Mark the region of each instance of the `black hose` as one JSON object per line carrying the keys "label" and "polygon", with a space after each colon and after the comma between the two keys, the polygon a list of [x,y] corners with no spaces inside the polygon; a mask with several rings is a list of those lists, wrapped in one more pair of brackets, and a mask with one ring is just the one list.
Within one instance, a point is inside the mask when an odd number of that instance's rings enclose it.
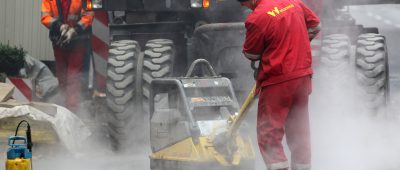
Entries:
{"label": "black hose", "polygon": [[[15,133],[14,137],[15,136],[19,135],[18,134],[19,128],[21,124],[25,122],[27,125],[26,135],[27,139],[27,148],[32,154],[32,147],[33,145],[31,135],[31,130],[29,122],[25,120],[22,120],[17,126]],[[33,161],[31,156],[30,160],[31,166],[31,170],[33,170]],[[15,138],[13,141],[13,145],[15,142]]]}

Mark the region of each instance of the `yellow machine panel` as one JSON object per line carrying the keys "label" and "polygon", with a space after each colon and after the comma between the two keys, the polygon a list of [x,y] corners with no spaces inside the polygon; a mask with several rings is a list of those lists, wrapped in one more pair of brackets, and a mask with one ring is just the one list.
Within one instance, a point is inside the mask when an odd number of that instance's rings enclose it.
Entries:
{"label": "yellow machine panel", "polygon": [[7,160],[6,163],[6,170],[30,170],[30,160],[28,159],[24,159],[16,158],[18,159],[11,160]]}
{"label": "yellow machine panel", "polygon": [[169,147],[162,150],[151,155],[151,159],[167,160],[176,161],[182,161],[205,162],[211,162],[215,161],[224,166],[234,166],[239,164],[242,159],[249,160],[253,160],[255,157],[252,147],[249,141],[245,141],[239,137],[235,138],[238,145],[238,149],[232,156],[232,158],[227,159],[225,156],[219,153],[215,150],[211,140],[206,137],[199,137],[199,141],[198,144],[194,144],[192,138],[188,138]]}

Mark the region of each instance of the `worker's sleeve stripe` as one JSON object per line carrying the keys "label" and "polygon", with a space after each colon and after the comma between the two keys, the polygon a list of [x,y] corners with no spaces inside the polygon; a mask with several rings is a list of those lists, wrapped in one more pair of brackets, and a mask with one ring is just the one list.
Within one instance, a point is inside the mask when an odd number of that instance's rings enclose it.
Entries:
{"label": "worker's sleeve stripe", "polygon": [[87,15],[94,16],[94,12],[92,11],[84,11],[83,13],[82,11],[82,15]]}
{"label": "worker's sleeve stripe", "polygon": [[291,168],[298,170],[310,170],[311,169],[311,165],[309,164],[295,164],[297,163],[291,165],[294,166]]}
{"label": "worker's sleeve stripe", "polygon": [[314,34],[319,32],[321,28],[321,24],[319,24],[319,25],[313,28],[309,28],[308,31],[308,33],[310,33]]}
{"label": "worker's sleeve stripe", "polygon": [[284,169],[289,167],[289,165],[288,161],[284,161],[286,162],[280,162],[271,164],[267,164],[267,168],[271,170],[275,170]]}
{"label": "worker's sleeve stripe", "polygon": [[51,12],[43,12],[42,10],[41,15],[43,16],[44,15],[48,15],[53,16],[53,13]]}
{"label": "worker's sleeve stripe", "polygon": [[261,55],[247,53],[245,52],[242,53],[246,56],[245,57],[251,60],[259,60],[261,57]]}
{"label": "worker's sleeve stripe", "polygon": [[68,20],[71,20],[76,21],[80,19],[80,15],[69,15],[68,18]]}

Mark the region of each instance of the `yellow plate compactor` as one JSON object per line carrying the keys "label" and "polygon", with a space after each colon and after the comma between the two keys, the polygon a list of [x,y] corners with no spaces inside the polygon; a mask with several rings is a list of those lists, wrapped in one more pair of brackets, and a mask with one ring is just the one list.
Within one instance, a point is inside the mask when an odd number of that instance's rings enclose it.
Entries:
{"label": "yellow plate compactor", "polygon": [[[243,107],[239,111],[239,105],[235,96],[230,80],[216,75],[210,64],[205,59],[198,59],[190,67],[188,72],[185,77],[156,79],[151,82],[150,102],[150,136],[152,153],[150,157],[152,170],[191,170],[208,168],[206,170],[216,169],[221,170],[225,169],[233,170],[237,169],[246,170],[254,169],[254,152],[249,137],[242,137],[238,131],[240,125],[243,119],[245,110],[249,104],[253,100],[254,92],[250,94]],[[195,70],[196,66],[201,64],[206,67],[199,67],[206,76],[192,76]]]}

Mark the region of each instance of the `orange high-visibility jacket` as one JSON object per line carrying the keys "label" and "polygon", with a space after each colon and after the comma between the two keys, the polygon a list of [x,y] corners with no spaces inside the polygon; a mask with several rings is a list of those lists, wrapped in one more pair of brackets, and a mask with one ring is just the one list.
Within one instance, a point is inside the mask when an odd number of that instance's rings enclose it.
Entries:
{"label": "orange high-visibility jacket", "polygon": [[[82,8],[82,5],[81,0],[71,0],[70,9],[69,9],[67,21],[62,22],[79,29],[77,31],[77,32],[84,31],[91,26],[93,20],[94,14],[92,11],[87,11]],[[57,6],[57,0],[42,0],[41,15],[41,21],[43,25],[50,29],[55,27],[59,27],[62,23],[60,23],[59,18],[59,14]],[[56,23],[59,26],[55,26]]]}

